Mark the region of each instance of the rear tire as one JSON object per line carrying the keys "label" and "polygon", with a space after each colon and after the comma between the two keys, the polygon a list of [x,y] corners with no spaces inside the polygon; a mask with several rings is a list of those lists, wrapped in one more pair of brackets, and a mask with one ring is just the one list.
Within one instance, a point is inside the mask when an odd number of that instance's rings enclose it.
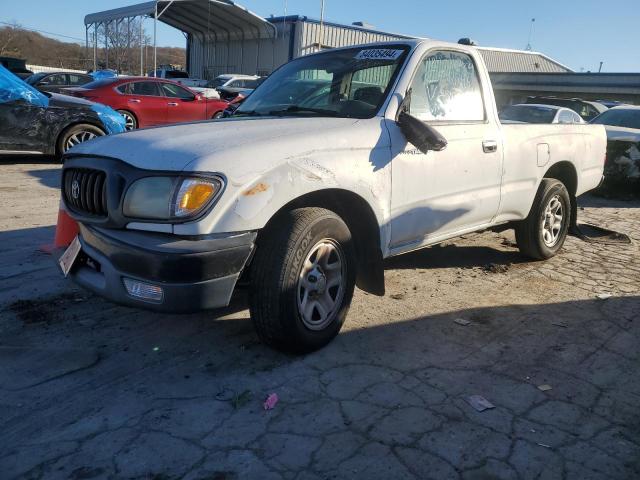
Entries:
{"label": "rear tire", "polygon": [[134,114],[131,112],[124,110],[117,110],[117,112],[121,114],[125,119],[125,130],[128,131],[134,130],[138,128],[138,123],[136,118]]}
{"label": "rear tire", "polygon": [[218,119],[223,118],[224,114],[224,112],[222,111],[218,111],[220,112],[216,112],[213,116],[212,119]]}
{"label": "rear tire", "polygon": [[59,156],[67,152],[71,148],[76,145],[100,136],[104,136],[105,132],[96,126],[89,124],[79,124],[71,127],[66,130],[59,136],[56,147]]}
{"label": "rear tire", "polygon": [[262,233],[251,268],[249,301],[251,317],[259,337],[264,343],[281,350],[297,353],[311,352],[328,344],[339,332],[345,320],[353,295],[356,273],[355,253],[350,231],[342,219],[332,211],[320,208],[301,208],[285,213]]}
{"label": "rear tire", "polygon": [[543,179],[537,193],[531,210],[527,218],[515,225],[515,232],[517,244],[521,253],[534,259],[543,260],[552,257],[563,247],[571,221],[571,203],[570,196],[564,184],[557,179]]}

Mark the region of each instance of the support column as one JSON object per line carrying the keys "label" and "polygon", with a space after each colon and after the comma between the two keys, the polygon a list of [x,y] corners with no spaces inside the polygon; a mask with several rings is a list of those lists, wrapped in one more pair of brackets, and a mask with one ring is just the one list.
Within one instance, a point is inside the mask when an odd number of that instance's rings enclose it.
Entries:
{"label": "support column", "polygon": [[157,75],[157,27],[158,9],[157,0],[155,4],[154,15],[154,77],[158,76]]}
{"label": "support column", "polygon": [[97,59],[98,39],[98,28],[97,24],[94,24],[94,38],[93,45],[94,49],[93,62],[93,71],[95,72],[97,69]]}

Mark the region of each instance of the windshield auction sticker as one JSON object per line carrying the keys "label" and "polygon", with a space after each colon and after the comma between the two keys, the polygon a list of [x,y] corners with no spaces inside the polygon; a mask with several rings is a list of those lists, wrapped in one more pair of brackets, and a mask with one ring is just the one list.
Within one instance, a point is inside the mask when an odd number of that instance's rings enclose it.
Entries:
{"label": "windshield auction sticker", "polygon": [[367,49],[365,50],[361,50],[355,57],[355,59],[360,60],[395,60],[400,57],[404,50],[394,49]]}

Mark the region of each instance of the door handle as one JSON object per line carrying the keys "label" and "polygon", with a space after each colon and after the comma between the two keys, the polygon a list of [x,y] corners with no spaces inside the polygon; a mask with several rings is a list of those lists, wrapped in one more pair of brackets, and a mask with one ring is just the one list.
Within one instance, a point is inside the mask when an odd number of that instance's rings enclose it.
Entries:
{"label": "door handle", "polygon": [[141,100],[137,99],[129,99],[128,102],[131,103],[141,103]]}
{"label": "door handle", "polygon": [[483,152],[486,153],[492,153],[497,152],[498,149],[498,145],[497,141],[491,140],[486,140],[482,142]]}
{"label": "door handle", "polygon": [[170,102],[167,104],[168,106],[177,107],[178,105],[178,103],[174,102]]}

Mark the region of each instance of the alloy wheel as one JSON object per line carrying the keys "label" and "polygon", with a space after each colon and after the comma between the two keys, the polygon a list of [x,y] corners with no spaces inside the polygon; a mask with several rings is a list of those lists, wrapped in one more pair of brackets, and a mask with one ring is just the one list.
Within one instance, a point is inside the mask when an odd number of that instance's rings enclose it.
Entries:
{"label": "alloy wheel", "polygon": [[322,239],[310,251],[302,266],[297,285],[297,296],[298,310],[304,325],[311,330],[322,330],[332,322],[340,307],[344,295],[346,272],[346,260],[340,246],[330,239]]}
{"label": "alloy wheel", "polygon": [[69,136],[64,145],[64,152],[79,144],[95,138],[98,136],[95,132],[82,130]]}
{"label": "alloy wheel", "polygon": [[559,195],[554,195],[547,204],[542,222],[542,234],[544,243],[547,247],[551,247],[555,246],[559,239],[562,231],[564,215],[562,202]]}

